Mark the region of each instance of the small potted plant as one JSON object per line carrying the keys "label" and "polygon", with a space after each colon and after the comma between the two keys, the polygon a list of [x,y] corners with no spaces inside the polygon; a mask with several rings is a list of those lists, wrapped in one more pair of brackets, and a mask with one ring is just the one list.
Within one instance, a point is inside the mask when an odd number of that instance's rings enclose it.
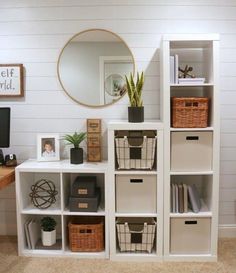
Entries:
{"label": "small potted plant", "polygon": [[83,149],[79,147],[81,142],[86,139],[86,133],[84,132],[78,133],[76,132],[72,135],[68,135],[70,134],[65,135],[63,139],[69,143],[66,144],[70,144],[74,145],[74,147],[70,149],[70,160],[71,164],[82,164],[83,162]]}
{"label": "small potted plant", "polygon": [[56,242],[56,229],[55,229],[57,222],[56,224],[56,220],[51,217],[48,216],[41,219],[41,232],[42,244],[45,246],[51,246],[55,244]]}
{"label": "small potted plant", "polygon": [[144,74],[142,71],[141,76],[138,71],[137,73],[137,77],[136,82],[135,84],[134,78],[132,73],[131,73],[129,78],[125,75],[127,88],[130,104],[128,108],[128,121],[131,122],[143,122],[144,120],[144,110],[142,98],[142,90],[144,82]]}

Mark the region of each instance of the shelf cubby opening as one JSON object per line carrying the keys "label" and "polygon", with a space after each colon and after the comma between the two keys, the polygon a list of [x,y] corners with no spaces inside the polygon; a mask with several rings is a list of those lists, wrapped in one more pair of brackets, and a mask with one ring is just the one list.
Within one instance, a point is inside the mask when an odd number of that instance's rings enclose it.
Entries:
{"label": "shelf cubby opening", "polygon": [[[182,217],[193,217],[198,216],[209,217],[212,213],[212,190],[213,176],[211,175],[174,175],[172,176],[171,177],[171,184],[174,185],[183,185],[183,184],[187,185],[187,187],[191,185],[195,185],[199,196],[200,197],[201,205],[200,211],[198,213],[194,213],[191,207],[191,203],[189,197],[189,189],[187,189],[188,191],[188,212],[183,213],[177,212],[173,210],[173,201],[177,202],[178,202],[178,208],[181,201],[180,199],[177,200],[176,198],[172,199],[174,192],[171,192],[175,190],[170,187],[170,213],[171,217],[181,216]],[[181,187],[177,190],[183,190]],[[179,191],[177,195],[179,197]],[[182,193],[182,198],[184,198]]]}
{"label": "shelf cubby opening", "polygon": [[[71,191],[71,188],[73,183],[78,176],[81,177],[88,177],[95,176],[96,178],[96,187],[99,188],[100,194],[100,200],[99,205],[97,211],[100,212],[100,213],[105,211],[105,178],[103,173],[63,173],[63,189],[64,193],[63,198],[63,210],[66,212],[70,212],[69,203],[69,197],[73,195]],[[88,213],[90,212],[88,211],[87,211]],[[82,212],[85,213],[87,212]]]}
{"label": "shelf cubby opening", "polygon": [[[21,201],[21,210],[25,213],[39,213],[45,211],[52,214],[58,212],[59,213],[61,209],[61,197],[60,178],[60,174],[56,173],[49,173],[41,172],[37,173],[29,172],[21,172],[20,175],[21,185],[20,189]],[[42,206],[46,209],[39,208],[33,204],[32,199],[30,195],[32,192],[32,187],[35,183],[41,180],[40,185],[39,183],[38,188],[34,188],[37,198],[36,197],[38,204],[45,204]],[[50,205],[50,200],[53,198],[50,198],[51,191],[44,182],[51,181],[55,186],[55,190],[58,192],[55,196],[55,202]],[[45,188],[48,191],[44,191]],[[46,206],[50,206],[46,208]]]}
{"label": "shelf cubby opening", "polygon": [[212,43],[208,41],[196,43],[195,45],[190,41],[173,41],[175,42],[170,42],[170,55],[174,55],[176,54],[178,55],[179,65],[180,68],[184,69],[186,65],[193,67],[193,69],[192,74],[196,76],[198,78],[205,78],[205,83],[212,83],[214,82],[213,77],[213,72],[212,74],[213,68],[212,47]]}
{"label": "shelf cubby opening", "polygon": [[56,242],[54,245],[50,246],[45,246],[42,244],[41,229],[41,219],[44,217],[48,217],[49,215],[41,215],[35,214],[37,215],[31,215],[33,214],[28,215],[24,214],[26,215],[22,215],[22,227],[23,235],[22,233],[23,239],[23,251],[26,250],[31,251],[44,250],[48,250],[52,251],[55,250],[59,251],[62,250],[62,232],[61,217],[57,215],[50,215],[50,217],[56,220]]}

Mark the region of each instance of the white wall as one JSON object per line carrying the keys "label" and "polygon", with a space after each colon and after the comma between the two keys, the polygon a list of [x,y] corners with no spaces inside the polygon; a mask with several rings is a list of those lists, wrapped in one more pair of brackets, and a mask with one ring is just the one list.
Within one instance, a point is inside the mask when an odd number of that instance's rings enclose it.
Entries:
{"label": "white wall", "polygon": [[[1,99],[0,105],[9,105],[12,109],[12,130],[11,148],[5,152],[13,152],[17,154],[19,160],[24,160],[30,157],[35,157],[36,147],[36,133],[55,132],[62,134],[76,130],[85,130],[85,118],[99,117],[103,119],[103,129],[105,133],[107,120],[127,117],[127,98],[122,99],[115,105],[101,109],[89,109],[76,104],[63,92],[57,78],[56,65],[60,50],[71,36],[80,31],[90,28],[104,28],[119,34],[130,46],[135,58],[138,70],[145,69],[146,79],[144,91],[145,118],[159,118],[159,90],[160,86],[159,71],[159,50],[162,33],[220,33],[221,37],[220,63],[221,87],[221,171],[220,208],[220,224],[236,226],[235,202],[236,198],[236,58],[236,0],[200,0],[196,1],[192,0],[179,1],[173,0],[51,0],[9,0],[0,2],[0,57],[1,63],[23,63],[25,68],[25,97],[21,99]],[[0,207],[0,220],[10,213],[4,213],[3,207],[8,201],[1,192]],[[5,222],[10,225],[15,225],[14,212]],[[0,225],[0,233],[5,233],[4,226]],[[106,151],[106,136],[104,132],[104,150]],[[14,210],[13,206],[8,206],[8,210]]]}

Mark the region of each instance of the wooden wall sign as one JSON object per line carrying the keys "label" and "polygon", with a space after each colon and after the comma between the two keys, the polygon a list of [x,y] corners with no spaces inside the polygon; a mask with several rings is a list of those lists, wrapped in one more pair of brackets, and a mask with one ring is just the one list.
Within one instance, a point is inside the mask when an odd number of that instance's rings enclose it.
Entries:
{"label": "wooden wall sign", "polygon": [[23,96],[24,92],[23,91],[23,65],[21,64],[0,64],[0,96],[3,97],[19,97]]}

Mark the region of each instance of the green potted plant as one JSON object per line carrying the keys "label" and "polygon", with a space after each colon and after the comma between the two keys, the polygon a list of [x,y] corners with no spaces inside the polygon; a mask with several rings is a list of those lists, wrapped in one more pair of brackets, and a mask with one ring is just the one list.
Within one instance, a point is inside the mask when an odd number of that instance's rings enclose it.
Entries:
{"label": "green potted plant", "polygon": [[70,149],[70,160],[71,164],[82,164],[83,162],[83,149],[79,147],[81,142],[86,139],[86,133],[84,132],[78,133],[76,132],[72,135],[68,134],[64,136],[64,138],[63,139],[69,143],[66,144],[72,145],[70,144],[74,145],[74,147]]}
{"label": "green potted plant", "polygon": [[41,232],[42,244],[45,246],[51,246],[55,244],[56,242],[56,230],[55,228],[57,223],[56,222],[52,217],[46,216],[48,217],[43,217],[41,220]]}
{"label": "green potted plant", "polygon": [[144,110],[142,98],[142,90],[144,82],[144,74],[145,73],[141,72],[141,76],[138,71],[137,74],[136,84],[135,82],[133,74],[131,73],[129,78],[125,76],[127,88],[130,104],[128,108],[128,121],[131,122],[143,122],[144,120]]}

